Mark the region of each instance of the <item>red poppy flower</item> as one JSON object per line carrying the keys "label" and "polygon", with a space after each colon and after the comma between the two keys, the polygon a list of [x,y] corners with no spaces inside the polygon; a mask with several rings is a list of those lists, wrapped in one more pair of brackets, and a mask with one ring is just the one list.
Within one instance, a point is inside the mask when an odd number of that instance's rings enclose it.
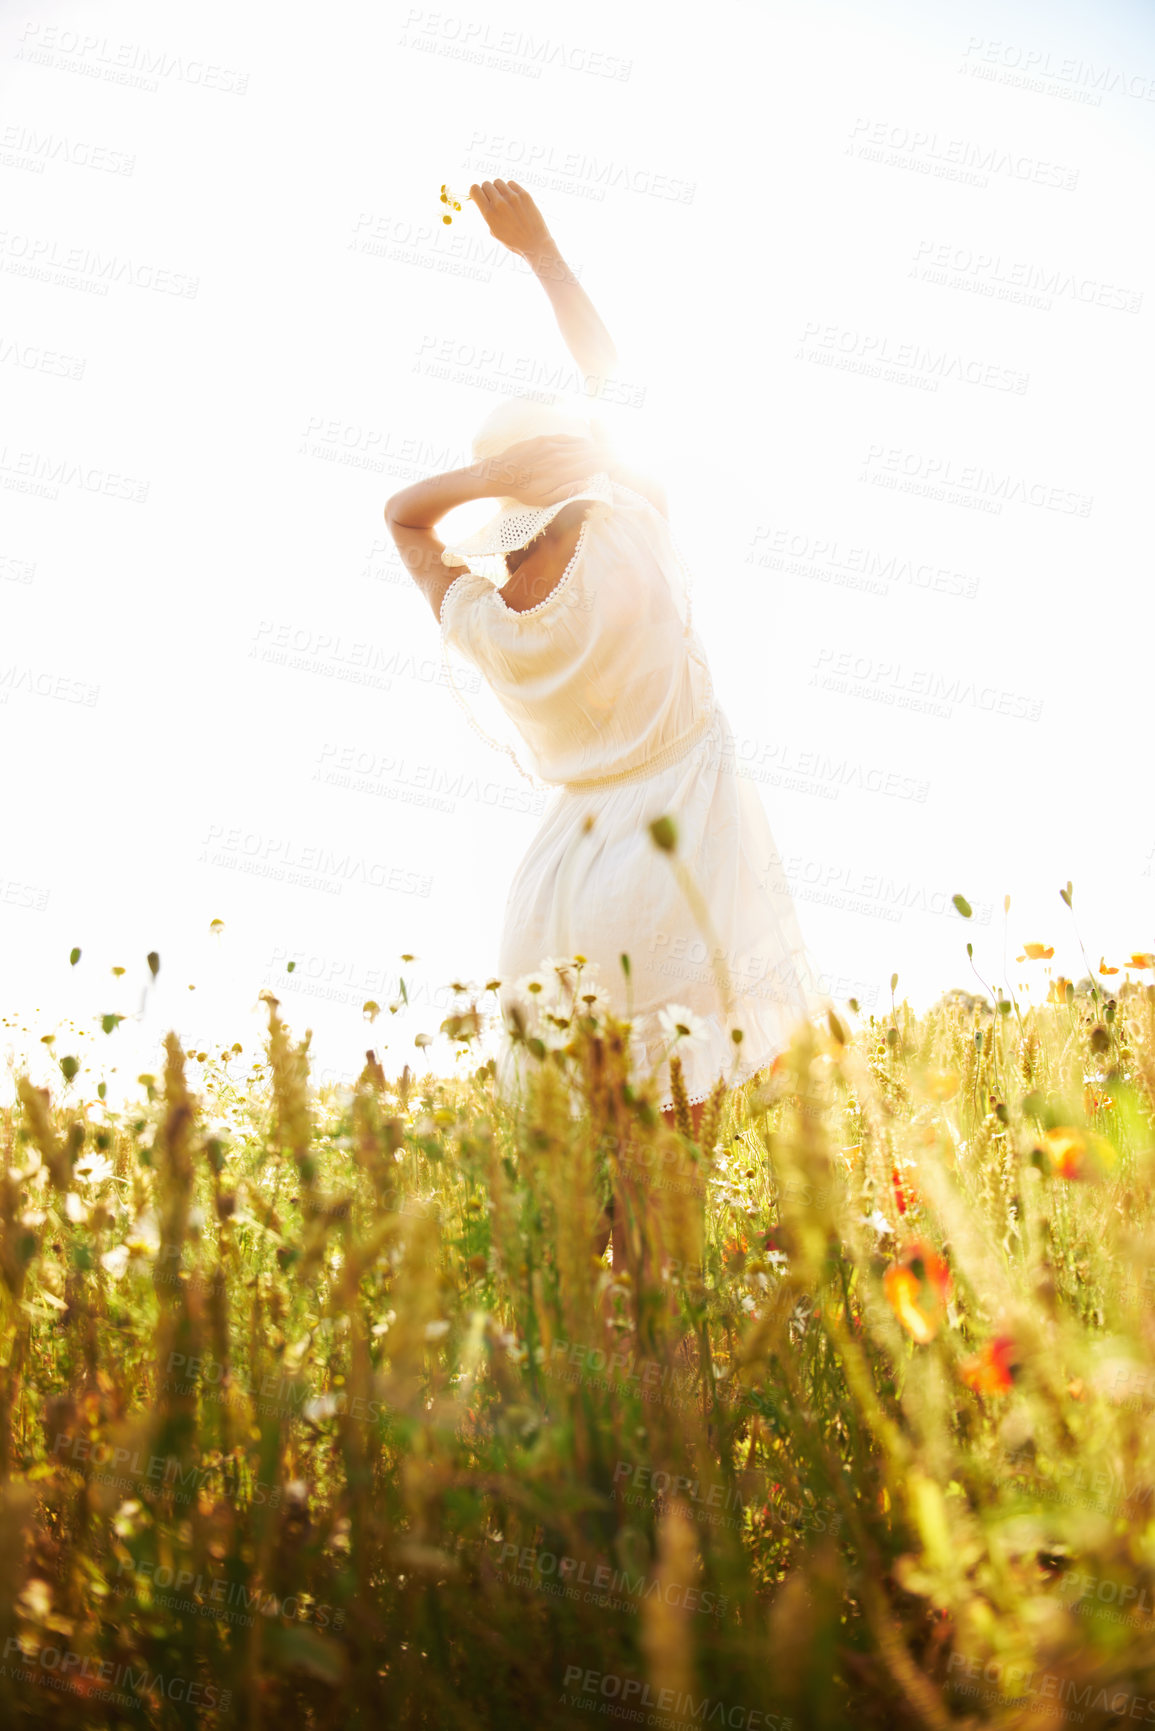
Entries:
{"label": "red poppy flower", "polygon": [[917,1342],[924,1345],[935,1337],[945,1317],[946,1305],[953,1289],[949,1266],[927,1242],[917,1239],[907,1244],[897,1261],[886,1270],[883,1281],[885,1294],[898,1319]]}
{"label": "red poppy flower", "polygon": [[1009,1392],[1020,1369],[1020,1358],[1013,1339],[1008,1335],[998,1335],[984,1344],[979,1353],[962,1361],[959,1367],[961,1377],[965,1384],[977,1393],[996,1394]]}

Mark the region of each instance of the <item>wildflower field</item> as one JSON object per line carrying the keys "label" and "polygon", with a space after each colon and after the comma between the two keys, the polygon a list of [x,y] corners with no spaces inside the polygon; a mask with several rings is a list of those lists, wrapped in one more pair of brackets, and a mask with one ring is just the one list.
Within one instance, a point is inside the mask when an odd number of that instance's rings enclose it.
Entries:
{"label": "wildflower field", "polygon": [[[387,1075],[372,1051],[354,1089],[312,1088],[308,1052],[268,993],[267,1049],[186,1052],[170,1032],[162,1075],[141,1078],[139,1104],[112,1111],[91,1067],[46,1041],[57,1077],[47,1090],[18,1073],[0,1175],[0,1724],[56,1727],[573,1728],[603,1723],[789,1731],[822,1728],[1155,1724],[1155,993],[1147,953],[1025,1004],[1007,988],[801,1027],[771,1071],[709,1101],[697,1137],[662,1120],[652,1079],[631,1073],[628,1033],[571,967],[522,1021],[531,1085],[518,1111],[496,1097],[492,1059],[481,1061],[485,994],[468,995],[441,1030],[461,1047],[457,1076]],[[594,1255],[598,1214],[615,1194],[614,1254]]]}

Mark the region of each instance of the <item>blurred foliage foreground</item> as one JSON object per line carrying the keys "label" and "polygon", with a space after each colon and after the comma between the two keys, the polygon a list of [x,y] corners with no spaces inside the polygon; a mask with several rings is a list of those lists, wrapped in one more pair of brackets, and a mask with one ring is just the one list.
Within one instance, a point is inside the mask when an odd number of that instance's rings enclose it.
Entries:
{"label": "blurred foliage foreground", "polygon": [[[201,1052],[195,1093],[177,1036],[137,1108],[106,1110],[67,1058],[56,1097],[18,1075],[0,1182],[0,1718],[5,1726],[586,1727],[601,1719],[679,1729],[1155,1723],[1155,989],[1126,979],[1114,995],[1070,986],[1036,1008],[952,997],[928,1013],[801,1027],[769,1074],[710,1101],[697,1139],[658,1116],[651,1084],[630,1075],[628,1028],[577,996],[547,1041],[524,1034],[535,1064],[519,1109],[495,1097],[492,1060],[450,1079],[387,1079],[372,1053],[355,1089],[318,1091],[271,994],[266,1060],[240,1082]],[[603,1185],[616,1193],[617,1246],[594,1255]],[[454,1023],[469,1063],[478,1016]]]}

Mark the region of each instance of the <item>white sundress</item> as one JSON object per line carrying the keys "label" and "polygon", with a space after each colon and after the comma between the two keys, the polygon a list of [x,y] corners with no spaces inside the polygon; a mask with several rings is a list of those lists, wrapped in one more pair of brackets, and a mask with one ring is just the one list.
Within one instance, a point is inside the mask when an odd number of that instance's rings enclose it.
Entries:
{"label": "white sundress", "polygon": [[[661,1108],[672,1104],[667,1061],[672,1042],[658,1016],[670,1003],[688,1008],[704,1027],[677,1044],[690,1102],[706,1099],[721,1076],[736,1084],[763,1068],[788,1044],[792,1028],[824,1007],[758,790],[737,771],[730,726],[716,699],[704,651],[692,625],[685,569],[665,519],[641,494],[614,482],[613,504],[591,503],[566,572],[546,600],[523,613],[509,609],[487,576],[467,570],[445,591],[440,614],[444,658],[451,647],[480,671],[529,754],[536,778],[556,789],[508,892],[498,958],[502,1003],[509,1005],[517,979],[541,971],[543,961],[580,955],[592,962],[617,1014],[632,1017],[635,1058],[658,1073]],[[686,866],[709,915],[704,931],[668,855],[654,844],[648,825],[664,815],[676,825],[676,858]],[[498,1059],[498,1086],[509,1094],[517,1087],[517,1052],[507,1036]],[[719,959],[728,978],[728,996],[718,976]],[[630,957],[628,981],[619,959]]]}

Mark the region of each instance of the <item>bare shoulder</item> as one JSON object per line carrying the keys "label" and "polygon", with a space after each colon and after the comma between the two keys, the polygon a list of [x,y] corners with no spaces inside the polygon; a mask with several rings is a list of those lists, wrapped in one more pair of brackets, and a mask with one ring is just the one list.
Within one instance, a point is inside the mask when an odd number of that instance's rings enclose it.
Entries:
{"label": "bare shoulder", "polygon": [[527,548],[508,553],[505,559],[510,580],[497,591],[509,610],[517,612],[529,611],[547,599],[563,578],[574,556],[590,509],[588,501],[573,501],[558,512],[549,530]]}

